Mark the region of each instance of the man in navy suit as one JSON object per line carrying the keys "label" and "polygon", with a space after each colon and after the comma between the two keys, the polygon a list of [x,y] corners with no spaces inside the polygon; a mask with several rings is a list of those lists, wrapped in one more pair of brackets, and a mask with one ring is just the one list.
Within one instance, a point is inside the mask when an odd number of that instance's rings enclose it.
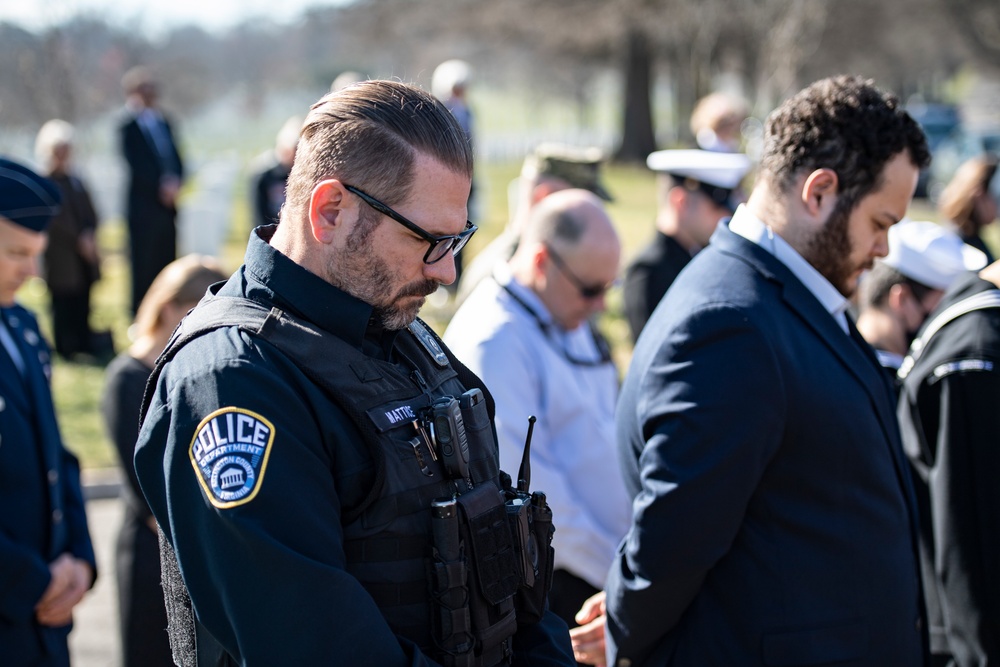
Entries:
{"label": "man in navy suit", "polygon": [[59,191],[54,184],[18,164],[0,158],[0,662],[6,667],[65,667],[70,663],[67,644],[73,609],[93,583],[96,571],[93,549],[87,527],[77,460],[62,446],[49,387],[49,350],[31,313],[15,303],[15,294],[26,279],[37,272],[37,258],[46,244],[45,227],[59,208]]}
{"label": "man in navy suit", "polygon": [[184,168],[170,123],[157,107],[158,86],[150,71],[140,66],[129,70],[123,78],[128,115],[120,129],[121,146],[129,171],[127,212],[130,246],[131,288],[132,310],[134,314],[153,280],[165,266],[176,258],[176,202],[184,174]]}
{"label": "man in navy suit", "polygon": [[[930,161],[925,137],[895,98],[856,76],[819,80],[787,101],[769,117],[759,176],[748,202],[718,227],[709,244],[679,276],[639,338],[617,410],[620,461],[633,501],[633,526],[620,547],[606,584],[607,656],[610,665],[863,665],[873,667],[923,665],[925,652],[913,492],[898,433],[891,390],[870,347],[860,337],[845,310],[861,273],[887,252],[887,230],[905,215],[920,169]],[[600,606],[592,603],[581,616],[590,621]]]}

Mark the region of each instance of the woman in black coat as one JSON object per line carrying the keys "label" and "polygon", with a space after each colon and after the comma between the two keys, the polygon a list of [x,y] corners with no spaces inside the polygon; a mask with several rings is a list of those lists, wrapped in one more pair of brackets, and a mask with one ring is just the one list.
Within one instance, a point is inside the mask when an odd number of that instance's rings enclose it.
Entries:
{"label": "woman in black coat", "polygon": [[167,619],[161,585],[157,525],[139,487],[132,461],[138,433],[138,418],[145,385],[157,357],[165,346],[174,328],[204,294],[209,285],[227,279],[213,259],[196,255],[188,255],[167,265],[155,279],[142,301],[134,324],[132,345],[109,364],[102,399],[102,411],[108,432],[118,451],[128,482],[124,488],[125,516],[117,542],[116,571],[119,593],[123,667],[173,667],[166,629]]}

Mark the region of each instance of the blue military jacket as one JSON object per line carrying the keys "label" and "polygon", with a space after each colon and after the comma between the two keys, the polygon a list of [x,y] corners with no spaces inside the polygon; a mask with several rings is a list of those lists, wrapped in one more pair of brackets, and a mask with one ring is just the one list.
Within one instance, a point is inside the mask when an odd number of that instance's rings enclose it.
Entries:
{"label": "blue military jacket", "polygon": [[59,432],[49,386],[49,350],[31,313],[17,305],[3,310],[9,333],[23,363],[23,372],[19,370],[6,347],[0,344],[0,656],[4,665],[33,664],[65,640],[70,628],[44,628],[34,623],[34,608],[50,581],[48,564],[66,551],[96,567],[84,509],[77,459],[64,448]]}

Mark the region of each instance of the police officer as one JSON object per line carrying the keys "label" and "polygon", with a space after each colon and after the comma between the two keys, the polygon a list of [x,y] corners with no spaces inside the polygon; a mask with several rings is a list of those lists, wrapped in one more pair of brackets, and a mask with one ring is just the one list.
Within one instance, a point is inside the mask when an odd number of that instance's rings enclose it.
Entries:
{"label": "police officer", "polygon": [[65,449],[60,436],[50,391],[50,354],[33,315],[15,302],[15,293],[37,269],[37,259],[46,244],[46,226],[59,207],[59,193],[56,185],[17,163],[0,158],[0,509],[0,663],[12,667],[69,665],[67,638],[72,626],[72,610],[92,585],[96,574],[95,558],[87,526],[76,458]]}
{"label": "police officer", "polygon": [[[454,257],[476,229],[465,218],[473,165],[468,142],[447,109],[431,96],[403,83],[369,80],[330,94],[315,104],[305,120],[280,225],[255,229],[242,267],[225,285],[217,286],[183,322],[160,362],[134,459],[140,484],[164,535],[164,575],[175,655],[185,664],[495,665],[500,664],[569,665],[572,657],[565,625],[545,611],[532,581],[544,580],[544,569],[533,570],[505,518],[509,480],[500,475],[488,393],[416,316],[427,295],[455,279]],[[184,624],[183,580],[197,621]],[[525,502],[512,509],[524,536],[531,527],[521,521]]]}

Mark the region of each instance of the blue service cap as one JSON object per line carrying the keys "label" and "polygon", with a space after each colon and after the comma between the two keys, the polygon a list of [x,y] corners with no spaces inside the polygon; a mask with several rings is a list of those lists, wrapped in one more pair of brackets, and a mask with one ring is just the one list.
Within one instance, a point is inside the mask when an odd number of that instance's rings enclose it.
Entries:
{"label": "blue service cap", "polygon": [[50,180],[39,175],[30,169],[18,163],[0,157],[0,218],[4,218],[15,224],[35,232],[41,232],[46,229],[52,217],[59,211],[61,196],[57,186]]}

